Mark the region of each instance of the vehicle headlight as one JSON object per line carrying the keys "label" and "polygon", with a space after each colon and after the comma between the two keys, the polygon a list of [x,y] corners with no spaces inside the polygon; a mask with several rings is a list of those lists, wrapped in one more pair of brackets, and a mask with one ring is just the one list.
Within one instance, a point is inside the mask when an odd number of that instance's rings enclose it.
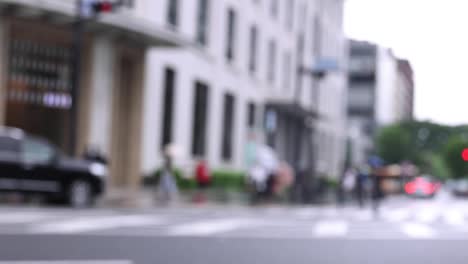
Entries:
{"label": "vehicle headlight", "polygon": [[103,177],[107,175],[108,169],[107,171],[107,166],[104,165],[99,163],[92,163],[90,166],[90,173],[96,176]]}

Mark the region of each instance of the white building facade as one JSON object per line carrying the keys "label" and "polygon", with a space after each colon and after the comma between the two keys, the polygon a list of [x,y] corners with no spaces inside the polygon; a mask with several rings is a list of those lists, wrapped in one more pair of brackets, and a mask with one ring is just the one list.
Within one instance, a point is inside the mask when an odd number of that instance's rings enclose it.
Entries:
{"label": "white building facade", "polygon": [[[299,65],[310,67],[322,56],[334,58],[344,65],[346,58],[342,25],[343,1],[313,0],[259,0],[206,0],[180,1],[158,0],[146,2],[145,10],[154,10],[148,18],[193,41],[194,45],[187,49],[154,48],[147,57],[147,74],[145,90],[143,140],[141,171],[146,175],[162,164],[161,154],[165,144],[172,143],[178,147],[179,157],[177,162],[179,166],[190,168],[197,159],[206,159],[211,167],[238,170],[245,170],[248,165],[246,150],[249,142],[265,143],[265,106],[271,102],[292,103],[298,82],[303,82],[300,103],[304,109],[317,110],[324,118],[316,123],[317,167],[324,174],[336,176],[340,173],[344,156],[346,109],[346,75],[343,71],[330,74],[321,81],[313,85],[310,76],[296,74]],[[304,38],[302,56],[298,55],[300,39]],[[286,159],[280,146],[275,146],[281,158]]]}

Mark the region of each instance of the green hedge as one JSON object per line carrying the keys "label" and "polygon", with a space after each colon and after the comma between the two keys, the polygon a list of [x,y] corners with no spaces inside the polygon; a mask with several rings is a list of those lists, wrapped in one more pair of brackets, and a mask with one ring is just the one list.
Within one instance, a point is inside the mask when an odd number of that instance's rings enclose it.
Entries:
{"label": "green hedge", "polygon": [[242,191],[246,188],[246,180],[245,173],[243,172],[238,171],[222,170],[216,170],[212,171],[212,186],[215,188],[235,190]]}
{"label": "green hedge", "polygon": [[[211,175],[212,177],[211,188],[223,189],[227,189],[232,190],[241,191],[245,190],[246,186],[246,178],[244,172],[227,170],[213,170]],[[197,188],[197,183],[195,177],[184,177],[182,169],[174,169],[173,174],[175,175],[178,187],[182,190],[192,190]],[[159,169],[154,172],[152,176],[146,177],[143,183],[148,186],[158,184],[162,169]]]}

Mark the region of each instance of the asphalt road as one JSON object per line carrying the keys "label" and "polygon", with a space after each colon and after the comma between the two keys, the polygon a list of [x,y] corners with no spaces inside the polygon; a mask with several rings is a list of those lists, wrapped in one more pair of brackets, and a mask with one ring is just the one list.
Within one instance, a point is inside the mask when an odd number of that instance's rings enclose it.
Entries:
{"label": "asphalt road", "polygon": [[353,207],[305,207],[285,208],[281,207],[249,208],[236,207],[182,208],[135,210],[118,210],[106,209],[74,210],[50,208],[0,207],[0,261],[43,261],[47,262],[71,260],[97,264],[104,260],[111,261],[106,263],[175,263],[179,264],[244,263],[435,263],[466,263],[468,256],[468,201],[454,199],[444,194],[433,200],[415,200],[403,198],[391,199],[384,204],[377,218],[368,209],[360,210]]}

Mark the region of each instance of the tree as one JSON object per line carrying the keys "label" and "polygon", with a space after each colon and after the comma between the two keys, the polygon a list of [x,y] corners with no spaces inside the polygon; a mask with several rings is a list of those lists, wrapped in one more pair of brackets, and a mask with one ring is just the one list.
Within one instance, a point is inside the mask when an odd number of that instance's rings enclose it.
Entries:
{"label": "tree", "polygon": [[412,145],[410,133],[399,125],[393,125],[381,129],[377,137],[376,144],[378,155],[388,163],[398,163],[404,160],[411,159],[412,155],[412,150],[411,145]]}
{"label": "tree", "polygon": [[455,135],[450,138],[446,144],[444,148],[443,153],[444,160],[447,166],[452,174],[453,178],[462,178],[468,176],[468,163],[463,160],[461,156],[463,149],[468,148],[468,141],[461,136]]}

